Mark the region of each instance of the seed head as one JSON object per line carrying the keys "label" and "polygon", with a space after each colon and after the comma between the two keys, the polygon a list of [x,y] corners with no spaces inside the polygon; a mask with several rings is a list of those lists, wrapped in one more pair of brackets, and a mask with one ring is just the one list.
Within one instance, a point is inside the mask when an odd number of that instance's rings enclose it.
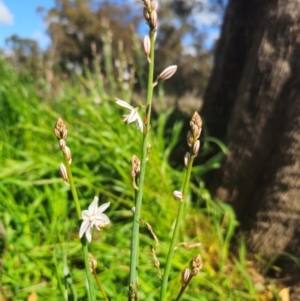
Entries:
{"label": "seed head", "polygon": [[54,131],[57,138],[57,139],[61,140],[60,139],[66,140],[67,136],[67,130],[65,125],[62,119],[60,118],[58,118],[57,122],[56,122]]}

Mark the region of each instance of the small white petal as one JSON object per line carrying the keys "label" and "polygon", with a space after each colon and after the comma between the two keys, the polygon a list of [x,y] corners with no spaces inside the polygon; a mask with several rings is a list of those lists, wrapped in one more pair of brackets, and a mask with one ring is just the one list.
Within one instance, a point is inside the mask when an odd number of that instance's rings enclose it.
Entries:
{"label": "small white petal", "polygon": [[110,202],[106,203],[105,203],[100,206],[97,210],[96,215],[97,215],[103,212],[110,206]]}
{"label": "small white petal", "polygon": [[116,103],[121,106],[126,108],[130,110],[134,109],[133,108],[131,105],[124,101],[120,99],[116,98],[117,99]]}
{"label": "small white petal", "polygon": [[79,233],[79,237],[81,238],[88,228],[89,226],[89,222],[85,220],[85,221],[82,222]]}
{"label": "small white petal", "polygon": [[89,220],[90,215],[90,211],[88,210],[83,210],[81,214],[82,215],[82,219],[85,220]]}
{"label": "small white petal", "polygon": [[89,226],[85,232],[87,240],[89,241],[87,242],[91,242],[92,238],[92,234],[91,233],[92,227]]}
{"label": "small white petal", "polygon": [[138,118],[136,120],[136,125],[138,129],[142,132],[143,132],[143,122],[139,115],[138,114]]}
{"label": "small white petal", "polygon": [[96,216],[95,219],[95,225],[99,226],[98,225],[108,224],[110,223],[110,219],[105,215],[104,214],[100,214]]}
{"label": "small white petal", "polygon": [[90,213],[95,213],[97,210],[99,198],[96,196],[95,195],[93,202],[89,205],[88,210]]}
{"label": "small white petal", "polygon": [[128,114],[124,120],[124,123],[127,124],[129,124],[137,120],[139,116],[136,110],[137,109],[132,109],[129,115]]}

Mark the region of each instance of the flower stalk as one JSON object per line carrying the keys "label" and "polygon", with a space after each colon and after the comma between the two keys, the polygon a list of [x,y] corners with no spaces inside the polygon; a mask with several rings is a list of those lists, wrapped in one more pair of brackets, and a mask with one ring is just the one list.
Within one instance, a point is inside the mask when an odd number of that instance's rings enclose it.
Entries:
{"label": "flower stalk", "polygon": [[132,237],[131,246],[130,268],[129,289],[128,299],[131,300],[133,293],[137,295],[137,287],[136,283],[137,275],[137,268],[139,252],[138,250],[139,240],[139,234],[140,216],[142,204],[143,190],[144,183],[145,179],[146,166],[148,150],[148,139],[150,126],[151,112],[151,108],[153,92],[153,86],[154,64],[154,41],[155,29],[150,29],[149,37],[150,37],[150,55],[148,74],[148,86],[147,90],[146,111],[146,115],[144,119],[144,123],[142,147],[141,162],[139,178],[139,188],[136,192],[135,207],[135,211],[133,221]]}
{"label": "flower stalk", "polygon": [[194,159],[198,154],[200,146],[200,142],[198,139],[201,133],[202,127],[202,121],[199,115],[195,112],[190,122],[191,131],[188,132],[187,137],[187,142],[190,147],[190,152],[184,156],[184,164],[187,169],[184,182],[182,194],[177,191],[173,193],[174,197],[180,200],[177,216],[176,222],[168,252],[166,264],[164,272],[163,277],[160,295],[160,301],[165,301],[167,292],[168,282],[169,277],[173,258],[175,250],[175,246],[178,240],[179,232],[180,225],[183,218],[185,204],[188,191],[193,163]]}
{"label": "flower stalk", "polygon": [[[64,157],[64,166],[67,173],[67,177],[68,183],[70,187],[76,210],[78,218],[78,220],[81,220],[81,210],[77,192],[74,182],[71,169],[71,162],[70,153],[71,155],[70,149],[66,146],[67,130],[61,118],[59,118],[55,126],[55,134],[59,141],[60,146]],[[92,275],[90,271],[90,265],[89,260],[87,240],[85,236],[81,238],[82,249],[85,266],[86,273],[88,285],[88,294],[91,300],[94,301],[96,300],[95,290],[94,288]]]}

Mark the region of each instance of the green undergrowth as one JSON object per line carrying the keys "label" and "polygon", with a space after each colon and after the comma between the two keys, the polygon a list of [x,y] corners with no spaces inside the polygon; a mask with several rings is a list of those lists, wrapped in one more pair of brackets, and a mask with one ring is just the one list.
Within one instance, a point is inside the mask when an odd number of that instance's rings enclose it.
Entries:
{"label": "green undergrowth", "polygon": [[[97,194],[101,203],[112,202],[107,212],[112,224],[101,232],[94,231],[91,252],[98,262],[97,271],[110,300],[126,300],[129,268],[129,255],[132,219],[133,195],[130,174],[131,168],[130,161],[132,154],[138,155],[142,136],[131,124],[127,130],[120,117],[125,112],[115,104],[114,95],[110,97],[97,94],[97,86],[90,90],[80,81],[60,82],[57,93],[53,93],[42,80],[38,82],[27,75],[19,75],[7,64],[0,60],[0,108],[1,112],[0,143],[0,243],[1,251],[0,300],[27,300],[28,296],[36,293],[39,300],[63,300],[58,287],[67,281],[72,300],[85,300],[85,275],[78,236],[79,226],[76,221],[76,213],[69,190],[60,177],[58,168],[62,158],[53,130],[57,117],[63,117],[68,129],[68,144],[72,152],[72,168],[82,208],[86,208]],[[252,265],[246,259],[246,251],[243,241],[239,242],[239,252],[235,256],[230,253],[232,239],[237,223],[230,207],[212,199],[199,175],[215,167],[216,162],[212,161],[200,169],[195,167],[194,178],[185,214],[185,222],[180,233],[180,242],[201,243],[200,247],[187,249],[181,244],[176,250],[170,282],[170,294],[167,300],[174,300],[180,288],[180,274],[194,255],[200,253],[203,260],[203,269],[191,284],[182,300],[196,301],[231,300],[276,300],[274,296],[269,299],[260,299],[265,295],[265,289],[257,286],[248,272]],[[180,188],[184,173],[171,167],[168,162],[168,157],[179,139],[183,123],[179,119],[171,130],[165,127],[171,112],[159,112],[157,119],[153,121],[150,138],[152,147],[147,169],[141,227],[139,282],[141,289],[140,300],[154,300],[159,294],[159,279],[149,245],[154,246],[162,270],[167,252],[178,204],[172,197],[172,191]],[[145,223],[150,224],[160,242],[157,246]],[[204,139],[204,150],[214,140]]]}

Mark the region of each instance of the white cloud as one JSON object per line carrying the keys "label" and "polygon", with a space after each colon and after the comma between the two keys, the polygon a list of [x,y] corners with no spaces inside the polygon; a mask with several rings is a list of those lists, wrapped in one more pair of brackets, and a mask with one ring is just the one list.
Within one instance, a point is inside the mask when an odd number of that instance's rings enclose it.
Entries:
{"label": "white cloud", "polygon": [[0,0],[0,24],[5,24],[12,25],[14,20],[12,19],[14,19],[12,14],[4,3]]}

